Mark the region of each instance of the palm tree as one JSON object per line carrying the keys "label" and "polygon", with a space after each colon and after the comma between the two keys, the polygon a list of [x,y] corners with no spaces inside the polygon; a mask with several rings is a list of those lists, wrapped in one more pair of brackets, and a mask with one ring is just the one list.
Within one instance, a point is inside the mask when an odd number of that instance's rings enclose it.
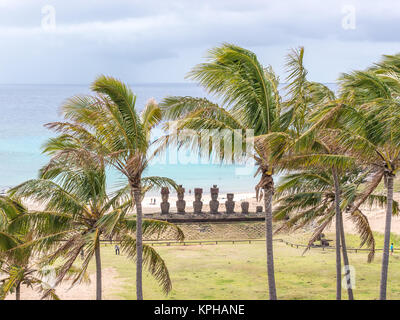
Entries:
{"label": "palm tree", "polygon": [[[161,110],[153,99],[148,102],[141,114],[138,114],[135,104],[137,98],[129,87],[115,78],[103,76],[99,76],[93,83],[91,88],[95,95],[76,96],[69,99],[62,107],[62,112],[67,122],[57,122],[51,123],[47,126],[62,133],[60,140],[65,135],[81,141],[85,152],[93,153],[99,156],[109,165],[120,172],[127,178],[130,188],[132,199],[136,206],[136,217],[137,221],[136,236],[136,253],[137,259],[136,282],[137,300],[143,300],[142,278],[143,248],[142,208],[141,204],[143,189],[142,175],[155,153],[151,152],[152,145],[151,136],[151,130],[161,121]],[[147,179],[160,184],[169,180],[162,177],[147,177]],[[63,146],[65,152],[69,150],[68,146]]]}
{"label": "palm tree", "polygon": [[[17,221],[20,226],[27,225],[36,232],[36,239],[32,242],[39,247],[50,242],[52,250],[46,257],[44,262],[52,264],[58,259],[62,260],[55,285],[61,282],[71,269],[78,258],[83,253],[84,259],[79,271],[73,279],[72,285],[82,280],[90,261],[95,257],[96,273],[96,300],[102,300],[101,238],[112,239],[112,234],[117,225],[120,237],[121,245],[131,258],[135,257],[135,249],[136,241],[129,235],[135,232],[136,226],[136,218],[127,216],[127,212],[133,206],[130,198],[129,187],[125,187],[108,196],[106,190],[106,175],[104,165],[96,159],[88,157],[84,158],[74,153],[61,151],[53,157],[48,165],[41,170],[39,179],[30,180],[10,190],[12,195],[22,198],[30,198],[45,205],[44,211],[27,213]],[[161,283],[165,292],[171,290],[171,281],[165,263],[159,255],[151,248],[146,248],[144,258],[149,266],[149,270]],[[147,234],[170,229],[182,239],[182,233],[179,228],[166,222],[149,220],[145,224],[144,233]],[[54,146],[55,141],[51,139],[46,148],[59,147],[62,145]],[[44,297],[52,292],[48,289]],[[71,140],[68,145],[72,148],[73,144]],[[63,143],[66,143],[66,137],[63,137]]]}
{"label": "palm tree", "polygon": [[[313,242],[330,222],[333,217],[335,217],[336,231],[336,289],[336,299],[341,300],[341,254],[342,252],[344,264],[346,268],[347,292],[350,300],[354,299],[350,280],[351,278],[345,237],[343,221],[341,204],[343,200],[341,199],[343,191],[339,177],[346,176],[342,174],[352,172],[345,169],[354,161],[346,155],[340,154],[331,140],[331,136],[326,139],[325,130],[318,130],[307,148],[303,150],[303,154],[299,152],[295,155],[289,156],[283,161],[286,168],[300,172],[315,172],[320,171],[331,178],[333,195],[334,195],[332,206],[324,209],[328,210],[332,210],[331,214],[328,219],[321,220],[313,239]],[[342,168],[338,168],[338,162],[344,161]],[[327,166],[332,168],[326,171]]]}
{"label": "palm tree", "polygon": [[[308,108],[306,110],[303,121],[307,121],[310,125],[292,140],[287,139],[286,146],[281,149],[282,154],[287,153],[281,164],[287,169],[302,170],[313,167],[318,167],[325,171],[327,166],[331,170],[335,199],[334,205],[336,226],[336,299],[341,300],[341,251],[342,253],[346,272],[347,288],[349,299],[353,300],[353,291],[350,284],[351,278],[349,266],[341,208],[341,191],[339,174],[354,166],[354,158],[342,151],[340,145],[334,138],[338,129],[339,131],[342,125],[339,111],[343,103],[340,99],[336,98],[335,93],[325,85],[319,83],[306,81],[304,86],[305,104]],[[320,228],[325,229],[324,224]]]}
{"label": "palm tree", "polygon": [[[347,128],[341,133],[340,142],[365,165],[370,166],[375,174],[365,192],[365,198],[384,180],[387,193],[386,218],[380,289],[380,300],[386,299],[386,294],[388,270],[391,221],[393,210],[393,182],[400,163],[400,145],[399,141],[400,133],[398,105],[400,89],[399,75],[400,75],[399,67],[400,56],[386,56],[378,66],[362,71],[357,71],[341,76],[341,91],[343,98],[347,103],[346,122]],[[354,203],[353,212],[359,208],[359,203]]]}
{"label": "palm tree", "polygon": [[[321,234],[330,223],[335,215],[335,195],[334,178],[331,171],[306,169],[298,172],[289,174],[281,178],[280,182],[276,189],[276,196],[278,205],[274,211],[274,219],[283,221],[282,226],[275,232],[288,231],[293,231],[310,226],[317,225],[313,234],[309,241],[307,250]],[[367,182],[370,172],[359,169],[354,169],[341,177],[339,182],[342,195],[340,206],[343,213],[352,213],[349,217],[355,225],[360,236],[360,248],[366,245],[370,250],[367,261],[370,262],[373,260],[375,252],[375,241],[373,233],[369,225],[367,216],[359,209],[355,211],[350,211],[354,203],[358,202],[359,198],[363,196],[363,188]],[[386,205],[387,197],[379,194],[370,194],[363,201],[370,206],[377,205],[383,207]],[[394,201],[394,214],[398,213],[398,203]]]}
{"label": "palm tree", "polygon": [[[257,174],[261,174],[261,178],[256,187],[257,199],[262,189],[261,197],[264,197],[266,235],[266,246],[269,296],[271,300],[277,299],[274,270],[272,231],[272,198],[274,187],[273,174],[279,167],[278,151],[289,136],[296,136],[302,132],[306,123],[300,119],[305,113],[306,107],[303,100],[303,88],[306,71],[303,67],[303,48],[293,52],[288,58],[289,81],[289,100],[284,104],[278,89],[279,79],[270,67],[266,68],[262,66],[253,52],[231,44],[224,44],[209,51],[208,61],[194,67],[188,75],[189,79],[196,81],[211,94],[216,96],[221,102],[221,106],[206,99],[200,98],[172,96],[165,98],[161,104],[163,111],[163,116],[170,121],[166,128],[176,128],[177,134],[168,135],[161,141],[165,145],[173,141],[178,142],[179,146],[190,146],[199,152],[199,137],[211,135],[209,130],[216,130],[211,141],[212,146],[207,156],[219,158],[224,161],[243,160],[243,146],[250,141],[245,130],[254,129],[254,148],[245,156],[255,160],[257,167]],[[229,156],[212,150],[221,150],[221,139],[226,133],[226,129],[231,135],[232,141],[239,136],[245,138],[241,148],[232,147]],[[196,134],[190,139],[179,141],[179,133],[185,129],[195,130]],[[297,100],[292,97],[300,92]]]}
{"label": "palm tree", "polygon": [[282,104],[290,110],[286,114],[291,118],[290,135],[273,137],[271,143],[276,151],[280,166],[288,170],[295,170],[318,166],[322,166],[326,170],[327,166],[331,170],[335,191],[335,200],[334,205],[336,221],[336,298],[341,300],[341,251],[346,269],[347,288],[349,299],[353,300],[353,291],[350,285],[350,276],[349,261],[347,253],[342,214],[340,207],[341,199],[341,191],[339,181],[339,175],[343,170],[353,165],[354,159],[340,150],[336,141],[330,139],[332,135],[329,130],[340,127],[340,121],[330,109],[337,110],[342,104],[333,91],[325,85],[307,80],[307,71],[303,65],[304,49],[292,50],[288,56],[286,65],[289,72],[286,89],[290,98]]}
{"label": "palm tree", "polygon": [[13,224],[13,222],[28,211],[19,201],[4,196],[0,196],[0,273],[3,277],[0,280],[0,299],[4,299],[10,293],[15,292],[16,301],[21,299],[21,285],[34,287],[41,292],[49,291],[49,298],[54,299],[58,299],[54,289],[44,280],[45,270],[35,260],[38,253],[32,245],[26,245],[32,241],[34,233],[29,230],[25,230],[17,229]]}

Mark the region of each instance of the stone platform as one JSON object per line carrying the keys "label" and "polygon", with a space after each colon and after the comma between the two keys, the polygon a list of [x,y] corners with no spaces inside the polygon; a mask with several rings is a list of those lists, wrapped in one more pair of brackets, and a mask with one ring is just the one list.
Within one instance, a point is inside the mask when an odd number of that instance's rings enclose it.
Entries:
{"label": "stone platform", "polygon": [[167,214],[162,214],[159,212],[155,213],[148,213],[144,214],[144,218],[150,219],[154,219],[167,221],[173,223],[186,223],[209,222],[229,222],[252,221],[265,221],[265,215],[263,212],[257,213],[250,213],[246,214],[236,213],[218,213],[214,214],[208,213],[195,214],[191,212],[187,212],[184,214],[180,214],[172,212]]}

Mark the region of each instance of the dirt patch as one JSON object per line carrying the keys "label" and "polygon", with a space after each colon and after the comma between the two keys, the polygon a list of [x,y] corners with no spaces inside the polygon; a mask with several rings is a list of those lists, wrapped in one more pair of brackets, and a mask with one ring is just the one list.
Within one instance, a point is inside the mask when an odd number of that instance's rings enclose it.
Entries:
{"label": "dirt patch", "polygon": [[[63,300],[92,300],[96,299],[96,286],[95,273],[90,274],[90,284],[83,283],[70,288],[71,283],[67,281],[59,285],[56,289],[57,295]],[[121,286],[123,282],[118,276],[116,269],[112,268],[107,268],[103,270],[102,278],[103,294],[103,299],[109,300],[118,299],[114,293],[117,288]],[[40,294],[31,288],[23,286],[21,288],[21,300],[40,300]],[[15,300],[15,294],[11,294],[5,298],[7,300]]]}

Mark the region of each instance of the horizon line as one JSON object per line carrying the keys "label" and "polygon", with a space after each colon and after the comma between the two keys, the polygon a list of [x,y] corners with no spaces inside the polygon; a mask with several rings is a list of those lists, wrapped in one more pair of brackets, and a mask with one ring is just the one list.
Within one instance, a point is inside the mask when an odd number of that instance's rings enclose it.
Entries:
{"label": "horizon line", "polygon": [[[42,85],[55,86],[90,86],[90,82],[88,83],[0,83],[0,86],[9,86],[14,85],[16,86],[21,85],[21,86],[25,85],[38,86]],[[201,85],[193,82],[131,82],[126,83],[130,86],[135,85],[143,86],[150,85],[190,85],[199,86]],[[326,82],[320,82],[323,84],[336,84],[336,82],[333,82],[330,81]],[[280,82],[279,85],[284,85],[289,84],[286,82]]]}

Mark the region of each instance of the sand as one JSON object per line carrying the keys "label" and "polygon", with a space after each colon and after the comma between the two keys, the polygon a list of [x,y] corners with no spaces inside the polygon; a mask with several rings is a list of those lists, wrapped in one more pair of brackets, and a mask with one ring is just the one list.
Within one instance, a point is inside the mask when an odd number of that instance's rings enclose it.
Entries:
{"label": "sand", "polygon": [[[90,283],[84,283],[76,285],[71,288],[70,282],[66,281],[57,286],[56,291],[61,300],[92,300],[96,299],[96,288],[95,273],[90,274]],[[119,279],[117,271],[113,268],[105,268],[102,274],[103,298],[110,300],[118,298],[112,296],[113,289],[118,289],[123,283],[122,279]],[[33,289],[25,286],[21,286],[21,300],[39,300],[41,297],[41,295]],[[11,294],[6,297],[6,300],[15,300],[15,294]]]}
{"label": "sand", "polygon": [[[385,208],[380,208],[376,207],[370,208],[371,207],[362,206],[361,211],[367,216],[370,226],[372,230],[377,232],[384,233],[386,216],[385,213]],[[348,215],[344,214],[344,228],[346,233],[357,234],[357,232],[354,225],[350,219]],[[396,234],[400,234],[400,216],[392,216],[391,228],[391,232]],[[333,222],[327,230],[329,232],[334,232],[335,228],[335,224],[333,220]],[[400,202],[400,193],[394,193],[394,200]]]}

